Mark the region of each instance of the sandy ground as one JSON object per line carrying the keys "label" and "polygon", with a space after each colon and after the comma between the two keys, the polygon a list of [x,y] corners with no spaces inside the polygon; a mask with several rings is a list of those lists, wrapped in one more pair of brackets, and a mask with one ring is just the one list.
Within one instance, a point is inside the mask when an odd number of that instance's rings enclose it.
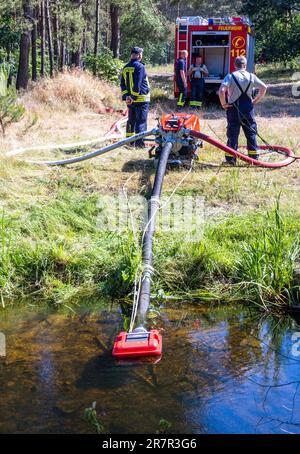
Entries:
{"label": "sandy ground", "polygon": [[[200,162],[206,164],[213,163],[217,166],[212,168],[205,165],[198,165],[179,188],[177,193],[183,195],[197,195],[204,196],[208,213],[216,215],[225,215],[229,213],[240,213],[250,209],[266,209],[272,205],[276,197],[281,193],[282,203],[287,209],[300,211],[299,197],[300,181],[299,161],[287,168],[277,171],[269,171],[253,168],[241,168],[231,169],[218,166],[223,161],[223,154],[210,146],[206,146],[200,152]],[[25,157],[33,157],[53,158],[61,154],[56,151],[32,152],[19,156],[18,160],[2,159],[1,183],[3,200],[4,195],[13,201],[11,192],[21,185],[23,189],[22,198],[29,192],[34,201],[39,197],[35,193],[35,179],[45,174],[54,178],[68,177],[73,178],[80,173],[84,187],[104,193],[117,193],[126,185],[127,192],[148,194],[154,174],[153,166],[149,160],[147,151],[136,151],[123,148],[85,163],[66,168],[49,168],[28,166],[24,164]],[[120,114],[99,115],[95,113],[95,109],[81,107],[78,111],[62,109],[45,104],[31,103],[23,120],[9,127],[5,138],[0,141],[1,154],[14,148],[45,144],[83,141],[103,136]],[[268,94],[264,100],[257,108],[257,118],[260,132],[269,143],[290,146],[300,155],[300,98],[292,97],[292,83],[278,83],[269,86]],[[172,97],[172,76],[168,74],[158,75],[151,75],[151,83],[156,89],[163,90],[169,98],[153,99],[149,121],[150,126],[155,126],[161,113],[174,111],[176,103]],[[210,105],[199,114],[203,131],[226,141],[226,126],[225,113],[216,105]],[[186,171],[182,170],[166,174],[164,189],[166,193],[170,193]],[[46,191],[43,196],[48,196]]]}

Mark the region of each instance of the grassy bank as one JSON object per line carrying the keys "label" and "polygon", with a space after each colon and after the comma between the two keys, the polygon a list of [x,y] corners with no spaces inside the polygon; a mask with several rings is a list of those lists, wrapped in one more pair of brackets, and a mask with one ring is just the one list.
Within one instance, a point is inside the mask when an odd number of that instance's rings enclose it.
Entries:
{"label": "grassy bank", "polygon": [[[46,301],[57,306],[76,303],[83,297],[97,298],[130,299],[136,270],[140,262],[140,252],[136,245],[132,232],[127,231],[121,235],[103,230],[97,221],[100,212],[97,194],[92,193],[83,194],[75,183],[63,178],[52,185],[52,195],[47,202],[18,208],[13,215],[3,210],[0,230],[1,252],[0,280],[2,305],[11,300],[32,298],[36,301]],[[186,242],[183,234],[158,234],[155,241],[155,266],[154,293],[183,299],[195,298],[224,301],[233,300],[243,300],[258,305],[265,310],[285,308],[293,303],[293,273],[299,254],[298,240],[300,229],[300,218],[290,213],[281,213],[278,204],[268,213],[259,212],[241,215],[232,215],[216,223],[206,223],[202,240],[195,242]],[[51,190],[51,182],[44,179],[43,183]]]}
{"label": "grassy bank", "polygon": [[[129,231],[120,236],[99,228],[99,203],[104,195],[117,195],[125,184],[129,195],[148,195],[154,173],[146,153],[123,149],[95,160],[63,168],[35,167],[19,159],[5,158],[4,152],[13,148],[41,144],[71,142],[101,137],[118,115],[97,115],[98,108],[110,106],[115,98],[109,88],[85,73],[61,75],[59,80],[45,81],[21,97],[27,112],[20,123],[10,126],[5,137],[1,139],[0,174],[1,225],[0,230],[0,293],[2,306],[21,300],[45,301],[56,306],[76,304],[82,297],[124,299],[132,301],[133,279],[141,258],[133,236]],[[299,163],[274,173],[259,169],[206,167],[205,163],[219,164],[223,156],[207,145],[200,155],[201,164],[187,177],[176,193],[182,196],[202,196],[205,201],[206,220],[203,239],[195,243],[187,243],[183,234],[157,234],[155,241],[155,275],[152,293],[174,298],[196,298],[222,301],[242,300],[268,310],[280,310],[290,305],[295,297],[293,290],[293,271],[299,258],[298,239],[300,228],[299,191]],[[270,142],[297,147],[300,134],[298,117],[285,115],[284,110],[290,95],[287,91],[285,96],[277,96],[277,105],[283,113],[271,118],[267,100],[260,107],[258,120],[261,132]],[[214,131],[225,140],[226,127],[223,113],[217,107],[201,114],[202,130],[210,134]],[[163,192],[168,196],[183,175],[183,171],[167,173]],[[27,157],[52,157],[62,153],[38,151],[26,154]],[[155,125],[160,106],[154,106],[150,114],[150,126]],[[280,192],[280,209],[277,203]]]}

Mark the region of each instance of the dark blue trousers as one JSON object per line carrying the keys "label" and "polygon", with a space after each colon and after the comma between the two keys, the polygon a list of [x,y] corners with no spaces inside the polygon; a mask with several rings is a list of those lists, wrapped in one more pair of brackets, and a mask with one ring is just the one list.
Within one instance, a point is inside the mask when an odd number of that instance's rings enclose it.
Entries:
{"label": "dark blue trousers", "polygon": [[[236,103],[237,108],[233,105],[231,108],[227,109],[227,145],[236,150],[238,149],[238,142],[241,126],[247,139],[247,146],[249,157],[258,158],[257,130],[257,126],[252,100],[246,95],[242,95]],[[230,158],[233,159],[230,154],[226,154],[226,158]]]}
{"label": "dark blue trousers", "polygon": [[187,97],[187,88],[183,85],[182,81],[177,80],[177,84],[179,91],[179,96],[178,98],[177,107],[182,108],[185,106],[185,102]]}
{"label": "dark blue trousers", "polygon": [[192,78],[191,81],[191,97],[190,106],[193,107],[201,107],[203,99],[205,86],[205,82],[204,78],[198,78],[200,79]]}
{"label": "dark blue trousers", "polygon": [[[139,133],[147,131],[147,121],[149,109],[149,103],[134,103],[128,107],[128,118],[126,128],[126,137],[129,137]],[[134,142],[137,147],[143,147],[144,143],[143,139]]]}

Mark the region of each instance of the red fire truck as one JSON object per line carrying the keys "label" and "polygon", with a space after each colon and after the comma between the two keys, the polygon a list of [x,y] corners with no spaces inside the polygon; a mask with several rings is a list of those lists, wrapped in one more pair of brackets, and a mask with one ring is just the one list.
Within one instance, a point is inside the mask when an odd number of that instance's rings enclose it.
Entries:
{"label": "red fire truck", "polygon": [[[205,18],[198,16],[186,17],[177,18],[176,23],[175,50],[175,63],[179,56],[180,50],[187,50],[189,54],[187,61],[187,69],[195,61],[196,56],[202,56],[204,64],[208,67],[209,75],[205,80],[205,90],[206,94],[212,93],[217,91],[226,74],[234,71],[234,66],[235,58],[239,56],[245,56],[248,61],[247,71],[254,72],[254,47],[255,43],[254,32],[254,27],[249,18],[245,17]],[[178,89],[174,78],[174,91],[175,97],[178,97]],[[188,95],[190,95],[190,83],[188,89]]]}

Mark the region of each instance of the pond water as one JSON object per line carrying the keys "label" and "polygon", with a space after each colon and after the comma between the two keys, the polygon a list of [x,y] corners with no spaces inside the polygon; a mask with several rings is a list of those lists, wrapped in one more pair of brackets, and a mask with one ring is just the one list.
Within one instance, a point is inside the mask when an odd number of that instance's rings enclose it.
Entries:
{"label": "pond water", "polygon": [[163,329],[163,355],[160,361],[120,363],[110,355],[115,335],[121,330],[123,321],[119,308],[92,310],[83,307],[75,314],[62,314],[43,311],[13,310],[3,311],[0,317],[0,331],[6,335],[7,356],[0,359],[0,433],[94,433],[95,427],[83,419],[84,410],[96,402],[97,415],[107,433],[156,433],[163,418],[169,423],[168,433],[300,433],[300,357],[292,336],[300,327],[295,320],[289,318],[280,323],[272,318],[261,318],[242,307],[210,307],[199,304],[168,304],[161,311],[160,318],[155,321],[156,326]]}

